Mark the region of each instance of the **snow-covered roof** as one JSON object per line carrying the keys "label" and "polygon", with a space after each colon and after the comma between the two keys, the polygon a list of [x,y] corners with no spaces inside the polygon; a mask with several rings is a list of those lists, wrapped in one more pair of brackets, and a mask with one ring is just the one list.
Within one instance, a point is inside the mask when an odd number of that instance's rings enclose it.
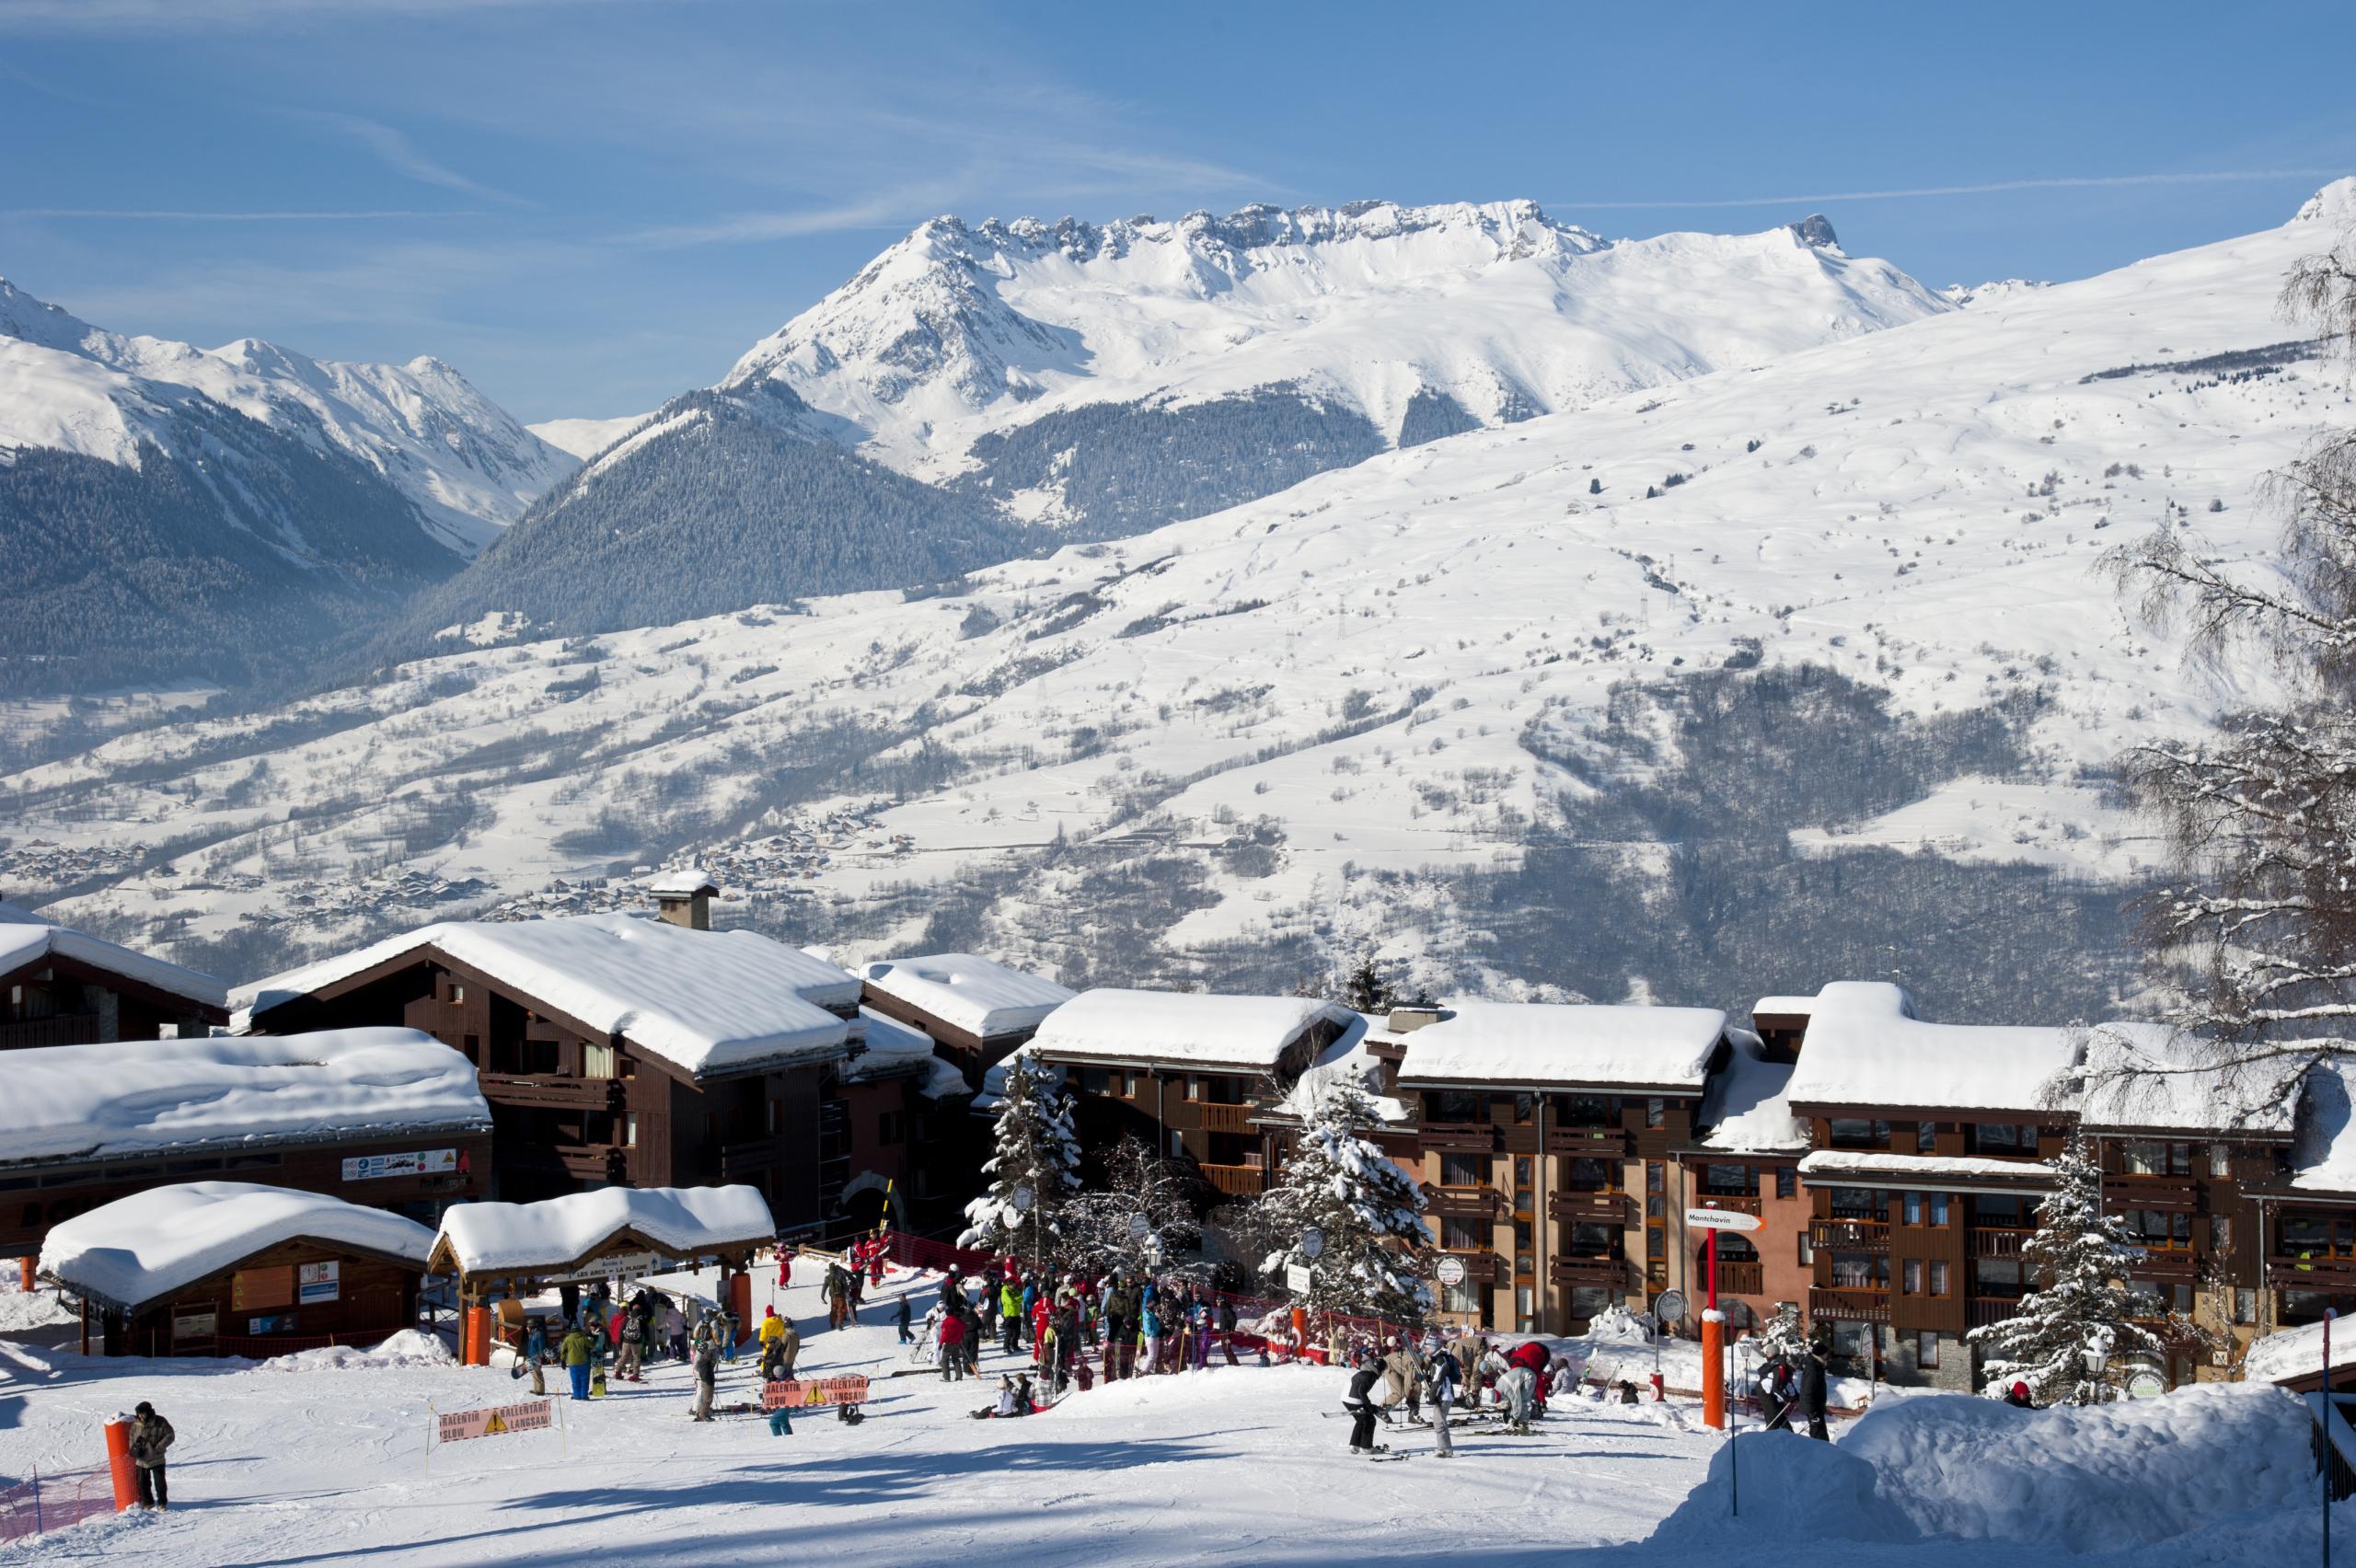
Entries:
{"label": "snow-covered roof", "polygon": [[646,891],[658,896],[686,897],[699,894],[717,894],[720,890],[717,883],[701,867],[690,867],[664,870],[646,880],[643,885]]}
{"label": "snow-covered roof", "polygon": [[1793,996],[1767,996],[1760,997],[1753,1003],[1750,1010],[1754,1018],[1761,1015],[1781,1016],[1808,1016],[1816,1005],[1814,997]]}
{"label": "snow-covered roof", "polygon": [[427,947],[596,1031],[619,1037],[696,1077],[741,1070],[803,1056],[824,1058],[840,1053],[850,1034],[845,1020],[826,1009],[857,1003],[857,978],[790,945],[748,930],[701,931],[639,915],[615,913],[519,921],[437,923],[258,984],[244,998],[253,1015]]}
{"label": "snow-covered roof", "polygon": [[438,1264],[453,1263],[469,1275],[554,1274],[582,1261],[619,1234],[629,1231],[670,1256],[682,1258],[772,1242],[777,1229],[766,1201],[755,1186],[738,1185],[688,1188],[604,1188],[528,1204],[484,1202],[454,1205],[445,1212],[439,1234],[431,1242]]}
{"label": "snow-covered roof", "polygon": [[1704,1087],[1708,1062],[1727,1031],[1726,1013],[1711,1009],[1634,1006],[1600,1006],[1452,1000],[1443,1005],[1446,1017],[1408,1035],[1401,1085],[1473,1084],[1654,1088],[1692,1092]]}
{"label": "snow-covered roof", "polygon": [[871,988],[983,1039],[1031,1030],[1077,994],[1057,984],[968,953],[948,953],[870,963],[860,967],[858,974]]}
{"label": "snow-covered roof", "polygon": [[1911,1187],[1954,1191],[1978,1184],[2013,1189],[2030,1184],[2041,1189],[2051,1184],[2051,1170],[2041,1162],[1976,1157],[1941,1157],[1857,1150],[1820,1150],[1810,1153],[1797,1165],[1800,1176],[1815,1184],[1850,1183],[1901,1189]]}
{"label": "snow-covered roof", "polygon": [[0,901],[0,974],[7,974],[52,958],[61,958],[97,967],[155,989],[217,1010],[226,1007],[225,986],[218,979],[55,923],[17,905]]}
{"label": "snow-covered roof", "polygon": [[1357,1015],[1336,1004],[1301,997],[1242,996],[1112,988],[1084,991],[1049,1014],[1027,1048],[1028,1054],[1045,1058],[1127,1061],[1138,1060],[1274,1069],[1288,1047],[1317,1024],[1330,1023],[1345,1032],[1357,1021]]}
{"label": "snow-covered roof", "polygon": [[1762,1060],[1758,1036],[1747,1031],[1729,1031],[1732,1048],[1725,1064],[1711,1077],[1696,1122],[1706,1130],[1699,1141],[1706,1148],[1724,1152],[1784,1153],[1807,1149],[1812,1141],[1809,1124],[1791,1114],[1785,1091],[1794,1069],[1793,1065]]}
{"label": "snow-covered roof", "polygon": [[911,1073],[920,1078],[919,1092],[930,1100],[970,1092],[964,1076],[955,1066],[936,1055],[931,1039],[918,1031],[870,1009],[861,1009],[866,1049],[852,1058],[840,1072],[845,1082],[871,1081],[901,1073]]}
{"label": "snow-covered roof", "polygon": [[2356,1194],[2356,1057],[2334,1056],[2316,1064],[2304,1074],[2301,1109],[2292,1148],[2291,1187],[2304,1191]]}
{"label": "snow-covered roof", "polygon": [[71,1217],[52,1228],[42,1246],[39,1268],[69,1288],[131,1312],[255,1254],[298,1238],[391,1257],[424,1268],[434,1236],[425,1226],[387,1210],[351,1204],[333,1196],[260,1184],[207,1181],[151,1188]]}
{"label": "snow-covered roof", "polygon": [[249,1144],[415,1130],[481,1130],[491,1123],[472,1066],[460,1053],[416,1030],[384,1026],[272,1037],[222,1037],[52,1047],[11,1052],[6,1056],[7,1116],[0,1119],[0,1162],[103,1158],[213,1144]]}
{"label": "snow-covered roof", "polygon": [[1388,1126],[1403,1126],[1414,1119],[1403,1101],[1381,1093],[1384,1061],[1369,1048],[1380,1041],[1405,1038],[1392,1035],[1379,1019],[1358,1014],[1357,1024],[1321,1053],[1272,1109],[1272,1114],[1305,1120],[1312,1113],[1328,1085],[1341,1080],[1354,1083],[1368,1096],[1380,1121]]}
{"label": "snow-covered roof", "polygon": [[2096,1026],[2085,1033],[2082,1059],[2065,1098],[2076,1108],[2081,1124],[2092,1131],[2233,1132],[2247,1136],[2288,1136],[2294,1129],[2306,1056],[2261,1056],[2246,1060],[2167,1025],[2116,1021]]}
{"label": "snow-covered roof", "polygon": [[1816,998],[1797,1065],[1785,1093],[1795,1106],[1911,1107],[2027,1113],[2042,1109],[2050,1082],[2078,1063],[2077,1032],[2064,1027],[1979,1026],[1929,1023],[1915,1018],[1912,1002],[1901,986],[1885,982],[1842,982],[1826,985]]}
{"label": "snow-covered roof", "polygon": [[[2326,1325],[2319,1321],[2286,1329],[2259,1338],[2252,1343],[2242,1366],[2245,1382],[2279,1382],[2320,1375],[2324,1367],[2323,1341]],[[2332,1345],[2332,1367],[2336,1370],[2356,1363],[2356,1332],[2350,1332],[2351,1325],[2341,1324]]]}

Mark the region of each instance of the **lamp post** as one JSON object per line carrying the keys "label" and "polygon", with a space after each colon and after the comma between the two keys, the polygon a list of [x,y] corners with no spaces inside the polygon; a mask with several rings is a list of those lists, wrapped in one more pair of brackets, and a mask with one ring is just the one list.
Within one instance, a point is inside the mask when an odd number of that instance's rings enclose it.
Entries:
{"label": "lamp post", "polygon": [[[2098,1385],[2106,1369],[2110,1349],[2110,1341],[2108,1333],[2098,1333],[2081,1350],[2082,1362],[2090,1382]],[[2097,1402],[2091,1397],[2093,1390],[2088,1389],[2089,1398],[2078,1401],[2082,1403]]]}

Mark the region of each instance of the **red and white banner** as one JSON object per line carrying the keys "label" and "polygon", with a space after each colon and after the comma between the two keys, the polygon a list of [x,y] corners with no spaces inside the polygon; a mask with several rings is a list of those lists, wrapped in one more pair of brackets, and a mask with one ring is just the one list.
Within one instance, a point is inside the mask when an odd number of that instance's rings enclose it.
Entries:
{"label": "red and white banner", "polygon": [[554,1424],[554,1401],[543,1400],[514,1405],[453,1412],[436,1412],[438,1441],[445,1443],[506,1434],[550,1429]]}
{"label": "red and white banner", "polygon": [[770,1382],[763,1386],[763,1404],[766,1409],[860,1404],[867,1400],[869,1378],[861,1374],[825,1378]]}

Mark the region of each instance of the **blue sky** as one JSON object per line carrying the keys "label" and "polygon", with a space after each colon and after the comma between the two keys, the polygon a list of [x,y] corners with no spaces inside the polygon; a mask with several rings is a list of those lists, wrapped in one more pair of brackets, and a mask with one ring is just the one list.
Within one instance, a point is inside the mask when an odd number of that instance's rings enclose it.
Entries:
{"label": "blue sky", "polygon": [[633,413],[721,375],[734,357],[927,215],[1173,215],[1195,207],[1534,197],[1553,213],[1612,236],[1687,228],[1756,230],[1822,209],[1853,253],[1885,256],[1934,285],[2009,275],[2063,279],[2282,222],[2326,177],[2356,170],[2355,6],[1640,6],[1426,4],[752,5],[719,0],[0,0],[0,274],[104,326],[211,343],[254,334],[324,357],[401,360],[435,352],[526,419]]}

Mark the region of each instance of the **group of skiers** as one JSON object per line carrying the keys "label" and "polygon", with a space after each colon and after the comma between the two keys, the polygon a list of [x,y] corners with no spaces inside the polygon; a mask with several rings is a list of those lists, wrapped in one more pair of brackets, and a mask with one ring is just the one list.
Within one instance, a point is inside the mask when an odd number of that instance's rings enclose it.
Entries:
{"label": "group of skiers", "polygon": [[530,1376],[533,1394],[546,1394],[545,1367],[560,1364],[566,1372],[572,1400],[586,1400],[606,1395],[609,1365],[615,1380],[642,1384],[648,1359],[666,1352],[675,1362],[698,1365],[708,1348],[713,1359],[735,1359],[738,1327],[727,1309],[679,1301],[643,1286],[624,1302],[616,1300],[611,1286],[598,1281],[584,1297],[573,1286],[560,1287],[560,1317],[555,1320],[533,1317],[525,1329],[514,1376]]}
{"label": "group of skiers", "polygon": [[1363,1343],[1344,1353],[1352,1376],[1342,1405],[1354,1417],[1349,1444],[1352,1452],[1380,1455],[1388,1447],[1374,1441],[1377,1423],[1389,1421],[1388,1411],[1403,1407],[1408,1421],[1422,1424],[1424,1407],[1430,1408],[1437,1457],[1453,1457],[1452,1414],[1481,1410],[1485,1399],[1513,1434],[1527,1434],[1543,1414],[1549,1394],[1565,1395],[1576,1387],[1585,1367],[1570,1357],[1553,1355],[1543,1342],[1532,1339],[1507,1348],[1474,1332],[1460,1332],[1445,1340],[1436,1328],[1426,1328],[1421,1336]]}
{"label": "group of skiers", "polygon": [[1101,1376],[1108,1381],[1137,1376],[1206,1369],[1215,1345],[1233,1366],[1238,1323],[1234,1305],[1191,1284],[1172,1284],[1115,1273],[1095,1277],[1074,1272],[1058,1278],[1010,1259],[989,1262],[976,1275],[946,1274],[920,1337],[908,1333],[903,1318],[903,1339],[938,1366],[944,1382],[977,1375],[980,1345],[994,1339],[1004,1355],[1019,1355],[1027,1348],[1049,1399],[1059,1397],[1068,1386],[1089,1389],[1099,1372],[1091,1361],[1101,1349]]}
{"label": "group of skiers", "polygon": [[1754,1384],[1759,1416],[1769,1430],[1792,1431],[1796,1420],[1805,1420],[1807,1437],[1830,1441],[1826,1422],[1831,1346],[1821,1340],[1811,1340],[1799,1351],[1778,1350],[1761,1366]]}

